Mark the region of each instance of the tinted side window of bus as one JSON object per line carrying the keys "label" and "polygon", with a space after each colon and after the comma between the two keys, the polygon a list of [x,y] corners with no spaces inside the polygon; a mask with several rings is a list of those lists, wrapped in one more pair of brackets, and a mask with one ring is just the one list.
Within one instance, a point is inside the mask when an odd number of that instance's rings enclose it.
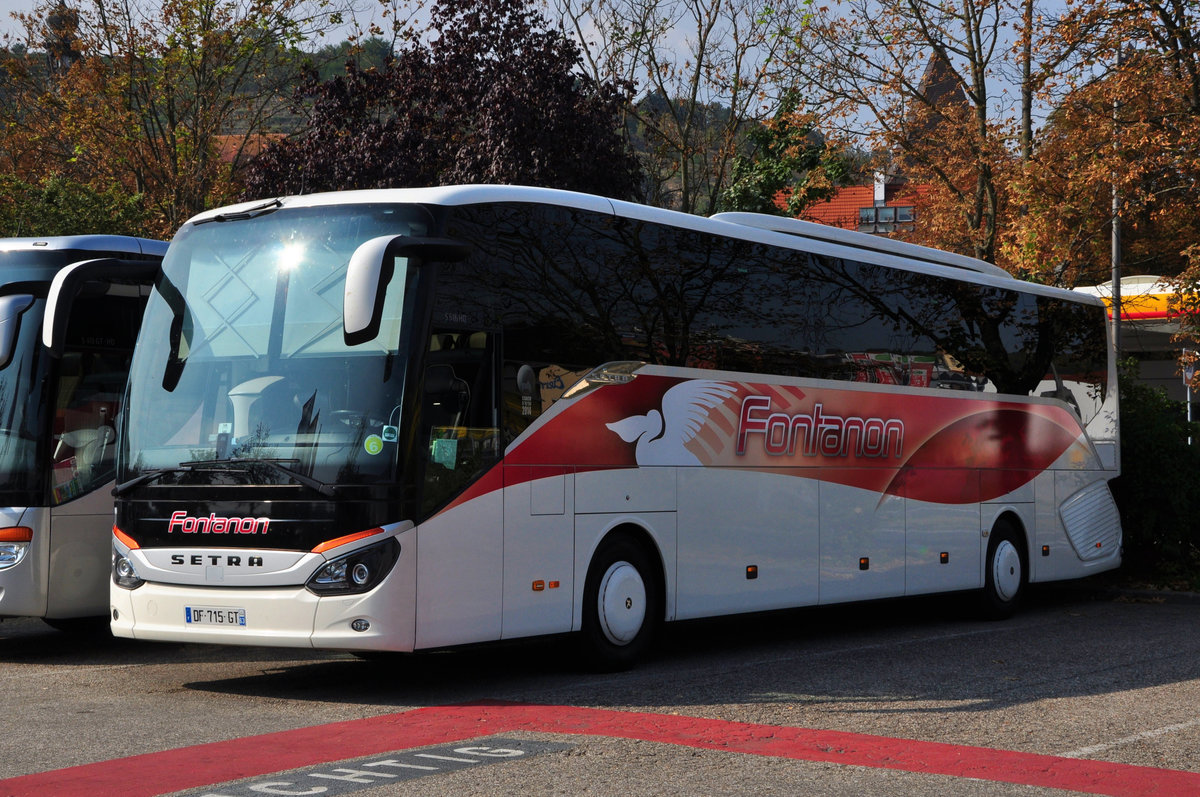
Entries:
{"label": "tinted side window of bus", "polygon": [[1075,403],[1080,396],[1095,410],[1104,388],[1106,354],[1102,321],[1090,306],[1037,297],[1031,293],[713,235],[686,229],[562,208],[512,204],[458,209],[447,234],[476,242],[478,251],[471,266],[475,294],[467,300],[505,329],[504,358],[514,387],[521,364],[569,378],[606,361],[627,360],[751,373],[1027,395],[1053,395]]}
{"label": "tinted side window of bus", "polygon": [[67,331],[66,343],[60,364],[56,390],[51,469],[51,496],[54,504],[64,503],[94,489],[113,477],[115,469],[116,437],[116,417],[119,412],[144,301],[137,297],[103,296],[75,302]]}

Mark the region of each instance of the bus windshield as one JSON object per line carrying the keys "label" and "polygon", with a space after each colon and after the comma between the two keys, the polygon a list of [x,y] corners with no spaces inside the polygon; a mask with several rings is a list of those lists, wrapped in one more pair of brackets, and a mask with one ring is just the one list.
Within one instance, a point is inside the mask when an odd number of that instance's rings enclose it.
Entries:
{"label": "bus windshield", "polygon": [[0,504],[7,506],[39,505],[44,491],[43,479],[44,469],[40,467],[39,442],[42,438],[47,407],[41,387],[46,377],[47,360],[39,344],[45,300],[25,294],[0,295]]}
{"label": "bus windshield", "polygon": [[186,226],[173,242],[149,302],[130,376],[130,416],[154,421],[132,424],[124,431],[117,482],[156,478],[163,484],[303,484],[323,490],[339,484],[388,483],[396,479],[398,431],[417,269],[399,256],[385,290],[381,328],[374,340],[348,347],[343,338],[342,307],[347,264],[358,245],[382,235],[425,235],[429,226],[429,214],[418,206],[352,206],[288,209],[219,219]]}

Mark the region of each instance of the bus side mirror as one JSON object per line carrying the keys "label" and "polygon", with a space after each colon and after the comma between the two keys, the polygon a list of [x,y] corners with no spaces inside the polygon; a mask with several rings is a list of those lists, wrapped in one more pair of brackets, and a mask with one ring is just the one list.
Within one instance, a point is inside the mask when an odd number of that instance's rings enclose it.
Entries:
{"label": "bus side mirror", "polygon": [[62,357],[71,307],[90,282],[102,284],[101,293],[112,283],[127,283],[141,285],[150,285],[160,269],[159,261],[128,261],[111,258],[102,258],[76,262],[56,273],[49,288],[42,330],[43,345],[54,358]]}
{"label": "bus side mirror", "polygon": [[345,281],[343,311],[343,330],[345,343],[350,347],[375,339],[381,325],[386,292],[385,287],[394,272],[394,259],[398,257],[419,257],[425,260],[456,261],[467,258],[470,248],[466,243],[447,239],[395,235],[373,238],[359,245],[349,260]]}

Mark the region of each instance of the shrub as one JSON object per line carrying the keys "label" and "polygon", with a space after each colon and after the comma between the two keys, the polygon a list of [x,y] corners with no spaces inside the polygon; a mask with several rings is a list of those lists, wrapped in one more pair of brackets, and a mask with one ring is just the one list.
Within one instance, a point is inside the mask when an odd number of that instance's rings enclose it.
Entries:
{"label": "shrub", "polygon": [[1164,391],[1136,382],[1136,361],[1126,360],[1119,369],[1122,475],[1111,484],[1123,523],[1126,576],[1158,585],[1194,589],[1200,588],[1200,490],[1195,483],[1200,475],[1200,423],[1187,424],[1185,404],[1169,399]]}
{"label": "shrub", "polygon": [[58,235],[103,234],[145,235],[147,218],[142,195],[129,193],[116,186],[101,191],[63,177],[50,177],[36,183],[28,183],[10,174],[0,174],[0,237],[36,237]]}

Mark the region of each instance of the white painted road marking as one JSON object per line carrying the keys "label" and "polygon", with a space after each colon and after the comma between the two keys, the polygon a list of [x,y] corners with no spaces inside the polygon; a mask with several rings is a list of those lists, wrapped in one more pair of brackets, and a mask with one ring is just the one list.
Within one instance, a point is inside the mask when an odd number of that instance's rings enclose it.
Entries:
{"label": "white painted road marking", "polygon": [[1200,726],[1200,717],[1192,720],[1141,732],[1111,742],[1094,745],[1058,754],[1062,757],[1069,758],[1084,758],[1114,748],[1179,731]]}

